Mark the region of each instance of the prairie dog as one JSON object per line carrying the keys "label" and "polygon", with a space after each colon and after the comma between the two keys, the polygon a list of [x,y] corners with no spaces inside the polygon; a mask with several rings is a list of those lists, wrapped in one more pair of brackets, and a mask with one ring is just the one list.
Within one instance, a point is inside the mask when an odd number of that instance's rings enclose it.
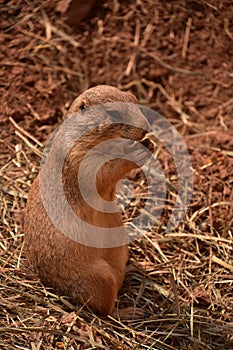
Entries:
{"label": "prairie dog", "polygon": [[[122,285],[125,275],[125,270],[128,257],[128,244],[111,248],[96,248],[80,244],[64,235],[53,223],[45,210],[41,196],[39,179],[47,167],[56,167],[57,158],[53,154],[54,147],[62,148],[64,144],[69,139],[69,135],[61,136],[60,129],[55,137],[49,154],[38,176],[31,186],[24,218],[25,248],[29,261],[38,272],[42,282],[47,286],[53,287],[58,294],[69,297],[74,304],[86,303],[95,313],[103,316],[114,315],[114,307],[118,292]],[[92,88],[80,95],[73,103],[67,115],[68,120],[75,112],[84,111],[80,113],[81,117],[77,119],[78,128],[88,123],[92,123],[95,117],[102,125],[87,133],[76,141],[67,154],[62,171],[63,189],[68,202],[72,209],[81,219],[86,220],[92,225],[100,227],[115,227],[123,225],[122,217],[120,211],[112,213],[101,212],[93,208],[82,198],[77,177],[80,163],[89,150],[106,140],[120,138],[128,139],[141,142],[147,132],[148,122],[141,112],[138,116],[138,127],[130,126],[126,124],[113,123],[116,111],[112,111],[110,114],[89,118],[85,110],[93,106],[109,102],[124,102],[136,104],[137,100],[132,94],[123,92],[113,87],[103,85]],[[117,182],[133,169],[138,168],[136,164],[129,160],[117,158],[106,162],[99,170],[96,177],[96,187],[101,197],[106,201],[110,202],[115,199],[116,187]],[[148,155],[139,151],[138,156],[142,165],[148,159]],[[143,143],[149,150],[153,150],[153,145],[146,139]],[[123,117],[130,123],[135,116],[127,116]],[[125,144],[118,143],[124,154]],[[122,318],[130,317],[130,309],[128,315],[122,313]],[[102,160],[101,153],[96,156],[98,161]],[[52,204],[56,207],[56,201]],[[93,190],[89,187],[88,192]]]}

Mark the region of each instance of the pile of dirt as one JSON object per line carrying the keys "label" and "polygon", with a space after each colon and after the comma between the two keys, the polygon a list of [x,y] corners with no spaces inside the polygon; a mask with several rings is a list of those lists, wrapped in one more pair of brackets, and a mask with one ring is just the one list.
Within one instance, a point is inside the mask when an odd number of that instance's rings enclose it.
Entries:
{"label": "pile of dirt", "polygon": [[[66,22],[66,11],[61,12],[61,1],[32,1],[13,0],[4,2],[1,8],[0,90],[1,94],[0,145],[0,190],[2,214],[0,226],[1,288],[0,293],[1,315],[0,319],[1,343],[5,349],[25,348],[50,349],[96,348],[115,349],[147,348],[156,349],[233,349],[233,310],[233,264],[232,242],[233,226],[233,42],[232,0],[219,1],[189,0],[177,1],[105,0],[97,3],[86,18],[76,26],[70,27]],[[169,193],[167,210],[148,235],[133,243],[131,249],[131,261],[147,262],[146,272],[138,271],[126,281],[120,295],[120,306],[142,306],[148,315],[148,319],[134,321],[124,324],[118,321],[99,319],[89,311],[80,309],[76,312],[66,299],[60,299],[49,290],[45,290],[36,276],[27,267],[22,249],[23,233],[21,227],[21,215],[31,183],[39,170],[41,153],[48,137],[61,121],[75,97],[88,88],[99,84],[113,85],[123,90],[131,90],[138,98],[140,103],[158,111],[175,126],[186,143],[192,159],[194,181],[193,196],[185,221],[175,233],[164,233],[163,225],[174,201],[174,192]],[[158,155],[168,182],[177,186],[176,173],[171,159],[161,151]]]}

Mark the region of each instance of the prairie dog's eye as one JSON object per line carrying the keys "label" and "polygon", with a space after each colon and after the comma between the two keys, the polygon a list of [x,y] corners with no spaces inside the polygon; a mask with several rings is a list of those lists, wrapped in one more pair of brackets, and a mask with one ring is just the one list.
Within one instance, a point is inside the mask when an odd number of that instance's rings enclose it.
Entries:
{"label": "prairie dog's eye", "polygon": [[88,108],[84,100],[80,105],[79,109],[80,107],[80,110],[84,110]]}
{"label": "prairie dog's eye", "polygon": [[116,110],[108,110],[108,113],[114,121],[114,122],[118,122],[119,123],[124,121],[124,119],[120,112]]}

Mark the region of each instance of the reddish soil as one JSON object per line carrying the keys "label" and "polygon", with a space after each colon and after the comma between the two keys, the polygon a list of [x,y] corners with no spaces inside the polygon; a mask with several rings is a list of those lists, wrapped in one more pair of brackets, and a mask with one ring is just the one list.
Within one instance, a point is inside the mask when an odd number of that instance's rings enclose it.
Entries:
{"label": "reddish soil", "polygon": [[57,7],[57,1],[48,1],[42,4],[38,1],[31,4],[18,1],[9,1],[2,9],[3,16],[1,42],[2,47],[0,55],[2,66],[1,73],[2,115],[1,119],[2,131],[1,138],[2,152],[12,153],[13,147],[17,140],[14,135],[15,128],[9,121],[10,116],[24,129],[43,142],[56,126],[75,97],[87,88],[99,84],[108,84],[131,90],[141,102],[153,108],[171,121],[185,137],[191,152],[193,164],[197,171],[195,179],[198,190],[200,183],[203,194],[196,199],[200,201],[211,188],[212,201],[229,200],[232,190],[233,108],[233,51],[232,16],[233,6],[231,1],[210,2],[202,1],[176,1],[172,3],[160,1],[142,2],[128,1],[116,2],[105,1],[94,8],[89,16],[76,28],[71,29],[62,22],[66,18],[53,10]]}

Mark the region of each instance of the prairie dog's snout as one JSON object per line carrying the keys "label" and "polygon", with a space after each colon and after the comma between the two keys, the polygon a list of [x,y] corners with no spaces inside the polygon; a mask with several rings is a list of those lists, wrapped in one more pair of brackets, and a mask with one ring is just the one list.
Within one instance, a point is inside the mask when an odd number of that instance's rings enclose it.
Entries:
{"label": "prairie dog's snout", "polygon": [[140,151],[145,151],[144,152],[148,151],[148,155],[154,152],[154,146],[150,139],[147,136],[146,131],[144,132],[143,130],[143,137],[140,137],[138,141],[133,140],[135,139],[122,138],[112,139],[102,143],[95,148],[96,154],[99,154],[101,157],[101,154],[106,156],[107,159],[108,155],[110,159],[125,157],[128,157],[129,161],[130,159],[130,155],[132,155],[132,161],[137,161],[137,152]]}

